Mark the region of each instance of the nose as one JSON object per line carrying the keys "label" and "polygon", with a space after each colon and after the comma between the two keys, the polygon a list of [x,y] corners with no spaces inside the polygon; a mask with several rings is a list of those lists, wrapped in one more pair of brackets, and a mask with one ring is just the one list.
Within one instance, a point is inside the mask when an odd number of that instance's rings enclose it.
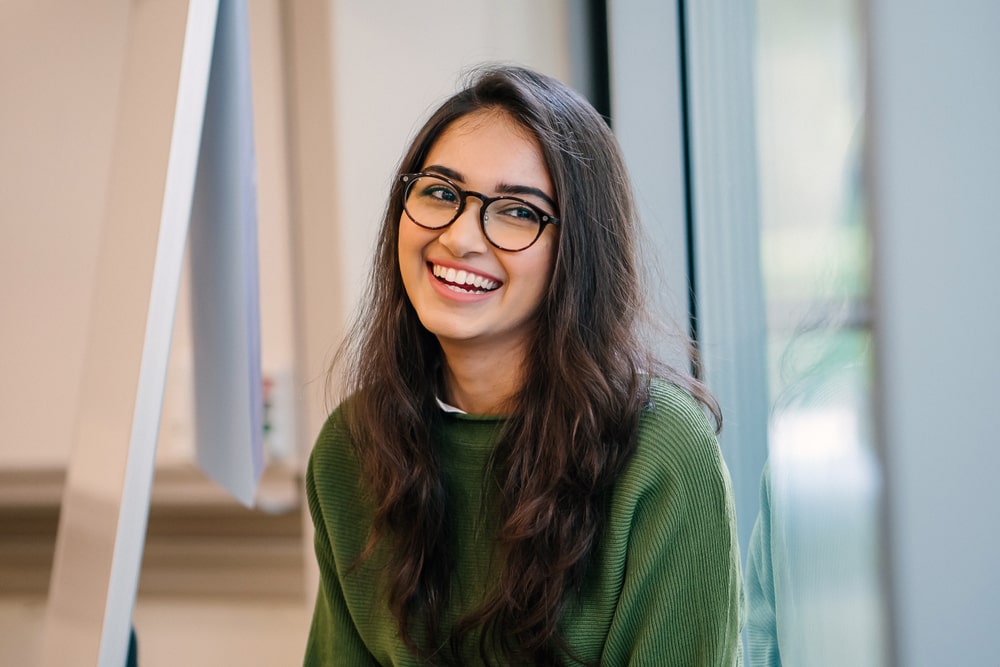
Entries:
{"label": "nose", "polygon": [[480,221],[482,201],[478,201],[475,196],[467,197],[465,207],[460,216],[447,227],[437,239],[451,251],[454,256],[459,257],[488,251],[487,242],[482,232]]}

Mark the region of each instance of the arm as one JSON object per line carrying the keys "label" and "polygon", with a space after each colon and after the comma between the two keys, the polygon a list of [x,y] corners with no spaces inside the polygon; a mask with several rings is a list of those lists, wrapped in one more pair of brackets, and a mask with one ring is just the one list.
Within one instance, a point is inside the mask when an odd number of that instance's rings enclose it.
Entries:
{"label": "arm", "polygon": [[[621,482],[630,486],[630,519],[623,585],[602,658],[603,665],[649,665],[687,667],[716,667],[742,664],[740,633],[743,599],[738,541],[730,480],[713,433],[699,410],[682,402],[668,405],[669,419],[658,418],[646,427],[631,471]],[[627,511],[618,518],[629,518]]]}
{"label": "arm", "polygon": [[314,463],[311,458],[307,472],[306,485],[308,503],[315,530],[315,549],[320,571],[320,584],[303,663],[305,667],[314,667],[338,665],[377,665],[357,631],[345,601],[334,561],[327,525],[323,517],[323,508],[316,489]]}

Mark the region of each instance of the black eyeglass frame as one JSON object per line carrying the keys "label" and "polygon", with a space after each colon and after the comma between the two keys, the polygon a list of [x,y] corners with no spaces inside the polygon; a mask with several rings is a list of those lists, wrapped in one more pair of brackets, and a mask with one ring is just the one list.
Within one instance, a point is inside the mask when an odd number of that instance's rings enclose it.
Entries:
{"label": "black eyeglass frame", "polygon": [[[476,191],[462,189],[450,179],[440,174],[429,172],[417,172],[400,175],[400,179],[403,184],[402,197],[403,209],[409,219],[415,224],[425,229],[434,230],[445,229],[455,222],[463,213],[468,197],[475,197],[481,201],[481,205],[479,217],[480,227],[484,237],[488,243],[498,249],[509,252],[518,252],[528,249],[537,242],[546,227],[551,224],[558,226],[562,223],[560,219],[546,212],[538,206],[521,198],[509,195],[490,197]],[[536,235],[532,241],[523,247],[517,249],[504,247],[493,241],[486,230],[486,211],[491,204],[501,200],[514,201],[531,209],[539,215],[540,223]],[[443,181],[455,190],[459,197],[459,203],[454,215],[447,223],[437,226],[430,226],[417,221],[409,211],[406,204],[412,184],[420,177],[430,177]]]}

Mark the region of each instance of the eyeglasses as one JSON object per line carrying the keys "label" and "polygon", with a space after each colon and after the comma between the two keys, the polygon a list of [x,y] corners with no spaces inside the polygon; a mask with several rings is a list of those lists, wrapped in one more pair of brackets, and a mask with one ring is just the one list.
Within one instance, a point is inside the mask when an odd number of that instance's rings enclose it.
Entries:
{"label": "eyeglasses", "polygon": [[474,191],[464,190],[445,177],[427,173],[402,174],[401,179],[405,186],[403,192],[403,203],[406,214],[416,225],[429,229],[443,229],[462,216],[468,197],[478,198],[482,203],[480,211],[480,226],[487,241],[497,249],[514,252],[524,250],[536,242],[548,224],[558,225],[560,221],[537,206],[521,199],[509,196],[489,197]]}

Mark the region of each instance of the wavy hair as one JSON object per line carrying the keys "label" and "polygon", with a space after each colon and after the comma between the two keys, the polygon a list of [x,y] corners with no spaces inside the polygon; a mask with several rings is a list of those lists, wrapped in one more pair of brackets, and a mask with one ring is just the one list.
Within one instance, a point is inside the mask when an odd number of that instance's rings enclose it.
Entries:
{"label": "wavy hair", "polygon": [[[517,66],[492,66],[472,72],[467,86],[442,104],[419,131],[398,167],[379,235],[366,299],[335,365],[344,364],[347,423],[375,510],[368,545],[359,562],[385,542],[388,605],[410,650],[430,664],[457,664],[468,641],[477,642],[479,654],[488,665],[490,654],[505,662],[560,665],[577,660],[559,632],[559,621],[572,592],[579,589],[605,528],[609,495],[634,450],[639,417],[648,400],[648,380],[653,372],[685,387],[718,417],[717,405],[691,375],[657,364],[637,334],[642,313],[642,290],[636,249],[637,223],[630,182],[616,142],[605,120],[579,95],[556,80]],[[489,464],[499,489],[498,582],[489,597],[450,628],[444,628],[454,562],[450,546],[450,507],[433,440],[443,419],[436,400],[442,389],[442,351],[435,337],[422,326],[402,284],[397,252],[403,173],[419,171],[434,142],[453,122],[471,113],[486,109],[506,114],[538,140],[555,192],[561,222],[552,279],[537,311],[520,387]]]}

